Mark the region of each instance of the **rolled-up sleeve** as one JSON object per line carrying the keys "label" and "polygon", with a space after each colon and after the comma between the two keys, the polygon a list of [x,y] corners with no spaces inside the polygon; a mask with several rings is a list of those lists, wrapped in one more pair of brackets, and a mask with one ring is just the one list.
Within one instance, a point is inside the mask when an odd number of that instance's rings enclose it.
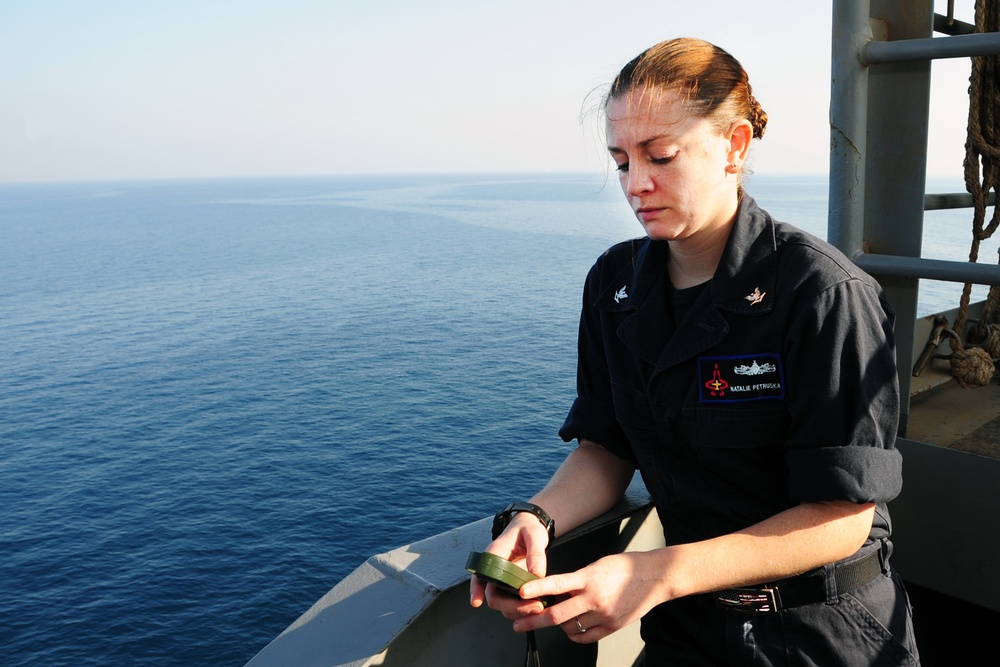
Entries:
{"label": "rolled-up sleeve", "polygon": [[895,497],[901,491],[901,455],[897,449],[879,449],[872,447],[827,447],[814,450],[792,451],[787,456],[790,474],[789,492],[791,497],[804,501],[814,501],[840,499],[858,503],[875,502],[887,502]]}
{"label": "rolled-up sleeve", "polygon": [[854,502],[887,502],[899,494],[902,483],[900,453],[894,447],[899,415],[899,398],[892,327],[893,313],[877,285],[855,278],[828,287],[798,313],[788,338],[789,402],[791,421],[786,451],[790,498],[799,501],[848,500]]}

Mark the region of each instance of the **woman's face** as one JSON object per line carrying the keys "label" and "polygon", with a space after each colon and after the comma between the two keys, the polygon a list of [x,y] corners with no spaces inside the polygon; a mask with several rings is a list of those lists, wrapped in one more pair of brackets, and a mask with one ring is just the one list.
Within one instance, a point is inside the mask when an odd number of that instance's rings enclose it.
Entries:
{"label": "woman's face", "polygon": [[657,240],[680,241],[715,238],[734,218],[738,201],[736,170],[732,168],[733,160],[740,157],[740,150],[734,152],[731,127],[728,138],[706,119],[689,115],[679,95],[671,90],[640,92],[610,101],[607,107],[608,150],[618,167],[621,186],[637,217],[649,237]]}

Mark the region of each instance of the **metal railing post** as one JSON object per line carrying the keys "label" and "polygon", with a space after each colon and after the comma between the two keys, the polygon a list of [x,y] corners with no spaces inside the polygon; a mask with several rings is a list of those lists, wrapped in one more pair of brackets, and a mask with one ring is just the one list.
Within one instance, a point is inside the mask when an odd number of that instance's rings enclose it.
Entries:
{"label": "metal railing post", "polygon": [[869,21],[870,0],[834,0],[832,26],[832,68],[830,114],[831,139],[829,196],[828,240],[850,257],[862,250],[863,237],[866,138],[867,126],[868,69],[863,60],[864,49],[872,37]]}

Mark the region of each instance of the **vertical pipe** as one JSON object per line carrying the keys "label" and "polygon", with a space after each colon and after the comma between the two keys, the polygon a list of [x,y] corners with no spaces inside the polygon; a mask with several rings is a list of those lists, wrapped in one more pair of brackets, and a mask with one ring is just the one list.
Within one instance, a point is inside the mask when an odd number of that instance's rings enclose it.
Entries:
{"label": "vertical pipe", "polygon": [[[868,69],[868,112],[862,249],[867,253],[879,253],[908,258],[921,256],[930,100],[931,61],[923,60],[871,64]],[[877,275],[896,313],[896,336],[901,402],[900,432],[906,436],[915,348],[922,348],[925,341],[914,341],[914,328],[918,311],[919,281],[913,277]],[[876,39],[891,40],[925,39],[931,37],[933,21],[933,0],[870,0],[869,10]]]}
{"label": "vertical pipe", "polygon": [[868,68],[863,58],[864,48],[871,39],[870,18],[870,0],[834,0],[832,24],[832,67],[830,113],[831,142],[830,161],[828,240],[851,258],[862,250],[865,194],[865,168],[868,83]]}

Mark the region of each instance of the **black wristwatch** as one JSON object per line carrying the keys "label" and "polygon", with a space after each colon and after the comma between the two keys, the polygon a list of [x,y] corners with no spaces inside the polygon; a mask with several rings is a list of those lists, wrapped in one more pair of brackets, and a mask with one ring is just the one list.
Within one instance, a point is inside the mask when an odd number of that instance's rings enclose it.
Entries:
{"label": "black wristwatch", "polygon": [[508,504],[505,508],[495,515],[492,528],[492,539],[496,539],[508,526],[514,514],[521,512],[526,512],[534,515],[545,527],[548,533],[550,543],[554,540],[555,532],[555,524],[553,519],[540,507],[531,503],[522,502]]}

